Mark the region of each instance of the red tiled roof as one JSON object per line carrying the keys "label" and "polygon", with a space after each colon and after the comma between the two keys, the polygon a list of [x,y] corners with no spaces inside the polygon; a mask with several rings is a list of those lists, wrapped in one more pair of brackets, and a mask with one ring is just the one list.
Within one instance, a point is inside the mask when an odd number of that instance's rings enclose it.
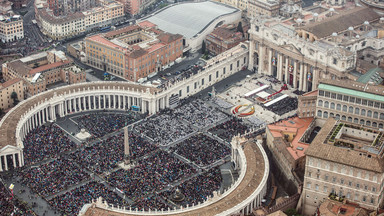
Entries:
{"label": "red tiled roof", "polygon": [[[292,141],[291,142],[291,146],[286,148],[288,149],[287,150],[295,160],[299,158],[304,156],[304,153],[308,145],[304,143],[299,142],[300,139],[305,132],[308,127],[314,119],[315,118],[301,118],[296,117],[286,120],[277,122],[273,124],[271,124],[267,126],[268,128],[271,132],[274,137],[280,137],[284,138],[284,133],[294,133],[295,135]],[[302,150],[297,150],[297,147],[301,147],[304,149]]]}
{"label": "red tiled roof", "polygon": [[62,65],[70,63],[72,61],[66,60],[62,62],[57,62],[41,66],[33,69],[29,71],[30,76],[31,75],[44,71],[58,67],[62,66]]}
{"label": "red tiled roof", "polygon": [[152,28],[157,26],[157,25],[149,21],[145,20],[146,21],[143,21],[137,24],[138,25],[141,27],[148,28]]}
{"label": "red tiled roof", "polygon": [[122,51],[126,50],[126,49],[112,42],[105,38],[100,35],[95,35],[91,36],[85,39],[96,42],[100,44],[114,48],[117,48]]}
{"label": "red tiled roof", "polygon": [[22,79],[20,78],[15,78],[13,79],[12,79],[1,84],[1,88],[4,89],[2,88],[6,88],[14,84],[20,82],[18,81],[22,81]]}
{"label": "red tiled roof", "polygon": [[166,45],[162,43],[158,43],[151,46],[151,47],[147,49],[147,53],[148,51],[149,53],[154,51]]}

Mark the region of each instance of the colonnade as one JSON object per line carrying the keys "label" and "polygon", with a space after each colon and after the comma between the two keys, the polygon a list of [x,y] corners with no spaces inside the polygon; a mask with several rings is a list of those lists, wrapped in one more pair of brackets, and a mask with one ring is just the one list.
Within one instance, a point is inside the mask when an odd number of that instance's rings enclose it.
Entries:
{"label": "colonnade", "polygon": [[5,151],[0,154],[0,171],[7,170],[14,168],[21,167],[24,165],[24,159],[23,161],[22,151],[16,148],[11,148],[7,151]]}
{"label": "colonnade", "polygon": [[42,104],[40,109],[29,115],[29,117],[25,119],[25,123],[21,127],[19,135],[22,141],[27,134],[35,128],[48,122],[52,122],[56,120],[56,118],[76,113],[97,110],[127,110],[132,109],[139,112],[153,114],[169,106],[168,96],[165,94],[162,96],[154,98],[137,96],[120,93],[111,93],[95,94],[91,92],[86,92],[82,95],[64,98],[58,97],[59,101],[54,101],[50,103]]}
{"label": "colonnade", "polygon": [[252,69],[253,67],[257,68],[260,73],[272,76],[280,81],[284,82],[301,91],[310,91],[316,89],[317,87],[320,71],[320,69],[305,62],[303,57],[300,58],[287,55],[280,51],[267,46],[267,45],[255,42],[251,42],[250,49],[250,61],[249,68]]}

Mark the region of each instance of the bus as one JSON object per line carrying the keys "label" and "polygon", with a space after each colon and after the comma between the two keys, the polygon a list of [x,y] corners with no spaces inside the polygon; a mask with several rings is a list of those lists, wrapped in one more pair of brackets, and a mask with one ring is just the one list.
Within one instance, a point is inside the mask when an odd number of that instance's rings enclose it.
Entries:
{"label": "bus", "polygon": [[106,32],[111,30],[111,26],[107,26],[105,27],[101,27],[99,31],[102,32]]}
{"label": "bus", "polygon": [[131,109],[132,107],[132,111],[140,111],[140,107],[138,106],[132,106]]}

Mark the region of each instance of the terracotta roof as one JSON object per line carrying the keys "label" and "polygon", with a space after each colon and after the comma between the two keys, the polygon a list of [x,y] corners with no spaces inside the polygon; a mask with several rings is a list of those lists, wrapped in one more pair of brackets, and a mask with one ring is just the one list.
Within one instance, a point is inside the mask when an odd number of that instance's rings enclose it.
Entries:
{"label": "terracotta roof", "polygon": [[183,37],[182,35],[178,34],[165,33],[161,33],[158,37],[158,39],[162,42],[166,43],[167,44]]}
{"label": "terracotta roof", "polygon": [[149,21],[145,20],[137,24],[138,25],[145,28],[152,28],[157,26],[157,25]]}
{"label": "terracotta roof", "polygon": [[7,66],[11,68],[20,75],[22,76],[26,76],[30,73],[29,72],[32,68],[27,65],[19,60],[15,60],[17,61],[14,61],[7,63]]}
{"label": "terracotta roof", "polygon": [[306,31],[313,33],[319,39],[330,36],[334,32],[338,33],[347,30],[349,26],[356,27],[362,25],[366,21],[373,22],[379,20],[380,16],[376,12],[369,8],[358,7],[356,8],[331,17],[321,21],[313,23],[314,24],[309,24],[301,28]]}
{"label": "terracotta roof", "polygon": [[137,30],[141,29],[141,27],[137,25],[133,25],[129,26],[119,29],[105,33],[105,37],[111,37],[125,33],[127,33]]}
{"label": "terracotta roof", "polygon": [[151,46],[151,47],[147,49],[147,53],[148,51],[149,53],[158,49],[165,46],[166,45],[162,43],[158,43]]}
{"label": "terracotta roof", "polygon": [[13,79],[12,79],[1,84],[0,87],[3,89],[8,87],[12,85],[21,81],[23,80],[20,78],[15,78]]}
{"label": "terracotta roof", "polygon": [[[301,157],[305,156],[304,151],[308,148],[308,144],[303,143],[299,141],[311,123],[314,119],[315,118],[304,118],[294,117],[289,119],[270,124],[267,126],[270,131],[275,138],[279,137],[284,138],[284,133],[296,134],[290,143],[292,145],[285,146],[286,150],[290,153],[293,159],[296,160],[300,158]],[[304,149],[303,150],[299,150],[296,148],[300,147]]]}
{"label": "terracotta roof", "polygon": [[[331,200],[327,199],[329,200],[325,200],[320,206],[319,209],[320,215],[327,216],[336,216],[340,215],[347,216],[369,216],[369,212],[361,207],[345,203],[335,201]],[[343,213],[340,213],[341,210],[343,210]]]}
{"label": "terracotta roof", "polygon": [[305,153],[306,155],[322,159],[363,169],[381,173],[384,172],[384,160],[380,158],[376,157],[367,158],[369,157],[360,154],[360,152],[328,144],[324,144],[325,140],[337,122],[334,118],[328,118],[326,122],[309,147]]}
{"label": "terracotta roof", "polygon": [[66,60],[62,62],[57,62],[41,66],[33,69],[29,71],[29,74],[32,75],[36,73],[43,72],[47,70],[55,68],[71,63],[71,61],[70,60]]}
{"label": "terracotta roof", "polygon": [[318,94],[318,90],[314,90],[314,91],[309,92],[302,95],[303,97],[310,96],[317,96]]}
{"label": "terracotta roof", "polygon": [[72,21],[78,19],[83,18],[84,16],[84,14],[80,12],[73,13],[69,15],[65,16],[55,16],[49,12],[48,13],[46,8],[36,10],[38,11],[37,15],[40,15],[42,18],[43,19],[48,21],[53,24],[60,24]]}
{"label": "terracotta roof", "polygon": [[139,49],[132,51],[129,55],[129,57],[133,58],[137,58],[142,56],[148,53],[147,52],[147,51],[143,49]]}
{"label": "terracotta roof", "polygon": [[87,40],[99,43],[100,44],[114,48],[116,48],[122,51],[126,50],[126,48],[124,48],[116,44],[105,38],[100,34],[96,35],[94,35],[86,38],[86,40]]}

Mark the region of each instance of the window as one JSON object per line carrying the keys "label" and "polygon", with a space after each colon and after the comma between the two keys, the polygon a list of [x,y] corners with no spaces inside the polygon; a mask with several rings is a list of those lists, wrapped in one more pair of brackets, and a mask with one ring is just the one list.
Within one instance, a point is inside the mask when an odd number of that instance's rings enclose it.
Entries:
{"label": "window", "polygon": [[307,184],[307,188],[310,189],[311,189],[311,183],[309,181]]}
{"label": "window", "polygon": [[323,188],[323,192],[326,193],[327,193],[328,189],[327,190],[327,186],[324,186]]}
{"label": "window", "polygon": [[348,102],[349,100],[349,96],[344,95],[343,100],[344,101]]}
{"label": "window", "polygon": [[368,190],[368,186],[366,185],[364,185],[364,190]]}
{"label": "window", "polygon": [[342,100],[342,95],[341,94],[337,94],[337,100]]}
{"label": "window", "polygon": [[328,181],[328,177],[329,179],[328,175],[325,175],[324,178],[325,181]]}
{"label": "window", "polygon": [[[226,72],[226,68],[224,66],[223,70],[223,74],[227,73]],[[232,70],[232,69],[231,68],[231,70]]]}
{"label": "window", "polygon": [[324,96],[324,91],[323,90],[319,90],[319,96]]}
{"label": "window", "polygon": [[355,108],[355,114],[359,115],[360,111],[360,109],[359,108]]}
{"label": "window", "polygon": [[318,110],[317,115],[318,117],[322,117],[322,111],[320,110]]}
{"label": "window", "polygon": [[322,106],[321,107],[323,106],[323,101],[321,100],[318,101],[318,106]]}
{"label": "window", "polygon": [[327,101],[324,102],[324,107],[327,108],[329,108],[329,102]]}
{"label": "window", "polygon": [[366,115],[366,110],[364,109],[361,110],[361,115],[364,116]]}
{"label": "window", "polygon": [[340,111],[341,109],[341,105],[339,104],[336,105],[336,110]]}
{"label": "window", "polygon": [[344,179],[341,179],[340,182],[340,184],[344,184]]}
{"label": "window", "polygon": [[357,190],[358,189],[360,188],[360,184],[358,182],[356,185]]}
{"label": "window", "polygon": [[332,180],[333,183],[335,183],[337,179],[336,177],[333,177]]}
{"label": "window", "polygon": [[316,191],[319,190],[319,185],[317,184],[316,183],[315,188]]}
{"label": "window", "polygon": [[343,111],[346,112],[347,112],[347,108],[348,109],[346,105],[343,105]]}
{"label": "window", "polygon": [[356,98],[356,104],[361,104],[361,99],[360,98]]}
{"label": "window", "polygon": [[348,183],[348,186],[352,187],[350,186],[352,186],[352,182],[350,180]]}
{"label": "window", "polygon": [[335,109],[335,104],[332,102],[330,105],[330,107],[331,109]]}
{"label": "window", "polygon": [[312,172],[308,172],[308,177],[311,177]]}
{"label": "window", "polygon": [[367,117],[372,117],[372,111],[370,110],[368,110],[367,115]]}
{"label": "window", "polygon": [[217,72],[216,70],[216,78],[218,78],[219,74],[218,70]]}

